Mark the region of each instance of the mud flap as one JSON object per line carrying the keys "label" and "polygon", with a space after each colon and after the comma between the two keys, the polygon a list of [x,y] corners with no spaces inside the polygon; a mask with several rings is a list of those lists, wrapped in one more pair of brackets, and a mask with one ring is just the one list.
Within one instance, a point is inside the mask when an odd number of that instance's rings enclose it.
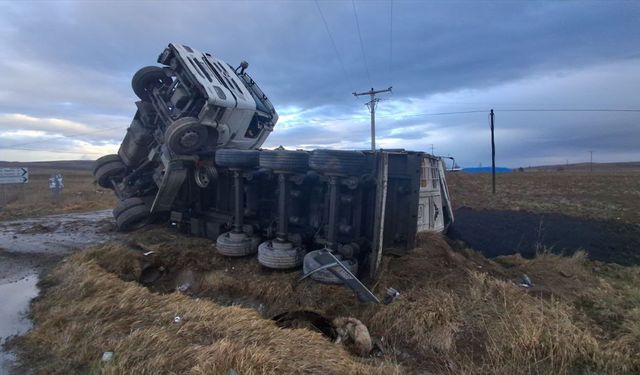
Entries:
{"label": "mud flap", "polygon": [[354,291],[361,302],[365,302],[380,303],[380,300],[354,275],[350,271],[341,261],[328,251],[325,250],[318,253],[314,258],[321,266],[300,278],[301,281],[316,272],[327,269],[344,282],[344,284]]}

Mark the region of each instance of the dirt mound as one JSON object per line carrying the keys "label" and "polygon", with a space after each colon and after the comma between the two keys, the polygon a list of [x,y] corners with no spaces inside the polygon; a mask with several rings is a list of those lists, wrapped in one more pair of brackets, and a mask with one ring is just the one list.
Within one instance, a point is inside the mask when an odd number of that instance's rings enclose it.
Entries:
{"label": "dirt mound", "polygon": [[455,211],[456,221],[449,234],[453,239],[462,240],[470,247],[479,251],[489,257],[519,253],[526,257],[531,258],[538,252],[545,249],[570,255],[580,250],[586,251],[590,259],[627,265],[640,264],[640,226],[617,222],[588,220],[557,214],[539,214],[522,211],[479,210],[464,207]]}

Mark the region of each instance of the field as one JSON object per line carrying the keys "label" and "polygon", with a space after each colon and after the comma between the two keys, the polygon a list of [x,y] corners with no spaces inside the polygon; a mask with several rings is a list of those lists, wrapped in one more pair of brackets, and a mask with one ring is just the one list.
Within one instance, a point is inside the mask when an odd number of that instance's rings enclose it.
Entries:
{"label": "field", "polygon": [[[422,235],[417,248],[404,258],[385,257],[382,276],[373,289],[380,296],[389,286],[400,290],[400,298],[389,305],[372,306],[358,303],[350,291],[340,287],[298,281],[298,272],[274,272],[261,268],[253,258],[229,259],[217,255],[211,241],[190,237],[156,226],[129,235],[126,239],[94,247],[74,255],[50,271],[41,282],[42,294],[31,306],[35,329],[11,342],[30,372],[38,374],[61,373],[183,373],[204,374],[301,373],[336,374],[365,373],[509,374],[637,374],[640,367],[640,268],[590,260],[583,251],[564,257],[541,250],[532,260],[513,255],[489,259],[460,243],[435,235]],[[637,210],[640,174],[634,171],[593,172],[532,171],[498,175],[498,195],[491,196],[490,175],[453,174],[448,177],[455,206],[563,213],[582,219],[605,219],[628,224],[640,223]],[[356,317],[368,327],[375,345],[371,355],[356,356],[345,345],[333,343],[320,333],[306,328],[280,329],[270,318],[283,312],[310,310],[329,317]],[[150,265],[163,271],[160,279],[146,286],[139,283],[144,268]],[[100,207],[107,207],[109,193],[83,196]],[[528,275],[535,285],[529,289],[519,285],[523,274]],[[90,181],[78,184],[79,191],[96,191]],[[106,350],[114,353],[113,360],[104,362],[99,359]],[[20,213],[28,216],[27,202]],[[64,205],[51,210],[64,212]]]}
{"label": "field", "polygon": [[472,174],[464,173],[450,173],[447,177],[455,207],[469,206],[475,208],[487,208],[529,211],[541,213],[559,213],[582,218],[619,221],[634,224],[640,223],[640,165],[637,169],[625,170],[597,170],[592,173],[583,170],[573,171],[535,171],[504,173],[497,174],[496,184],[497,195],[493,195],[491,189],[491,174],[481,173]]}
{"label": "field", "polygon": [[[111,208],[115,205],[116,200],[112,192],[101,188],[94,183],[91,169],[65,169],[41,167],[39,168],[30,168],[30,179],[28,183],[23,185],[7,185],[0,188],[4,189],[0,204],[0,220],[8,220],[62,213],[79,212]],[[49,177],[59,172],[64,176],[64,189],[57,197],[50,190],[48,184]]]}

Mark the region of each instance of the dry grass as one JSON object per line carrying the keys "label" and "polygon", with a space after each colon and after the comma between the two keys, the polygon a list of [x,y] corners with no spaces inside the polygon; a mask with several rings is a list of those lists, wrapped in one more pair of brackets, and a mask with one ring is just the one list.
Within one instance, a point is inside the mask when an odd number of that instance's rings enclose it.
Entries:
{"label": "dry grass", "polygon": [[[34,330],[14,343],[35,374],[100,373],[203,373],[226,374],[232,368],[240,374],[265,373],[315,373],[322,374],[383,373],[494,374],[640,374],[640,267],[625,267],[591,261],[582,252],[568,258],[542,251],[534,260],[511,256],[490,260],[469,249],[453,249],[440,235],[421,235],[419,247],[402,258],[384,257],[382,274],[373,291],[380,296],[389,286],[400,290],[402,296],[391,305],[360,305],[348,289],[305,281],[298,284],[299,272],[275,272],[260,267],[255,258],[231,259],[218,256],[210,240],[187,237],[161,228],[153,228],[132,234],[128,243],[115,243],[97,247],[69,258],[44,279],[42,296],[33,305]],[[452,174],[448,178],[456,206],[554,212],[601,219],[614,219],[634,223],[640,222],[639,207],[640,175],[634,172],[588,173],[571,172],[529,172],[498,175],[498,196],[490,196],[490,175]],[[357,358],[313,331],[280,329],[268,318],[292,310],[313,310],[332,317],[351,316],[364,322],[384,354],[378,358]],[[167,275],[148,289],[137,283],[143,268],[150,264],[163,265]],[[111,194],[96,194],[89,177],[78,177],[79,185],[96,196],[85,195],[88,204],[112,205]],[[536,285],[532,288],[519,287],[516,281],[526,273]],[[99,361],[103,351],[115,351],[112,362]],[[184,294],[174,290],[186,280],[192,285]],[[26,215],[30,209],[26,203],[15,215]],[[185,318],[179,325],[172,322],[176,314]],[[75,205],[53,207],[56,211]]]}
{"label": "dry grass", "polygon": [[[591,370],[611,374],[640,372],[640,292],[628,286],[640,283],[640,269],[617,267],[590,262],[582,254],[567,258],[545,253],[531,260],[508,256],[495,263],[472,251],[453,251],[439,235],[422,236],[419,248],[402,258],[384,258],[384,271],[374,291],[380,295],[389,285],[400,289],[401,297],[391,305],[374,306],[359,304],[347,289],[305,281],[297,285],[298,272],[275,272],[262,269],[253,258],[229,259],[217,255],[210,241],[170,233],[160,228],[133,234],[130,243],[105,245],[72,257],[48,276],[43,296],[32,306],[36,327],[16,343],[38,373],[225,373],[232,368],[241,373],[420,373],[426,371],[442,374],[573,374]],[[360,359],[315,332],[277,328],[268,318],[281,312],[301,309],[312,310],[331,316],[352,316],[364,322],[384,352],[383,358]],[[166,266],[167,275],[150,290],[135,283],[145,265],[153,263]],[[194,284],[186,295],[174,291],[187,271]],[[514,283],[522,273],[527,273],[537,286],[530,291]],[[115,351],[113,362],[99,362],[102,351]],[[171,322],[177,313],[185,318],[181,325]],[[618,317],[615,327],[606,326],[612,314]],[[150,249],[156,253],[144,257]]]}
{"label": "dry grass", "polygon": [[540,213],[561,213],[583,218],[602,220],[616,220],[634,224],[640,222],[640,171],[620,171],[614,170],[610,172],[523,172],[501,173],[497,175],[497,195],[491,195],[491,174],[481,173],[447,173],[447,180],[455,207],[467,206],[475,208],[489,208],[515,210],[523,210]]}
{"label": "dry grass", "polygon": [[[341,346],[333,344],[317,333],[306,330],[287,330],[278,328],[272,321],[261,318],[254,310],[232,306],[224,307],[204,299],[197,300],[178,293],[160,294],[152,292],[134,282],[126,282],[101,268],[90,256],[75,256],[51,273],[45,281],[51,285],[40,300],[34,304],[32,314],[38,326],[27,335],[19,339],[18,346],[33,348],[25,357],[30,361],[36,374],[98,372],[108,374],[155,374],[160,373],[227,374],[231,368],[241,374],[268,373],[346,373],[362,374],[396,372],[395,365],[384,363],[374,366],[349,355]],[[115,355],[112,362],[99,362],[103,351],[113,351]],[[177,314],[183,318],[180,323],[173,322]]]}
{"label": "dry grass", "polygon": [[116,199],[112,191],[100,188],[94,182],[92,172],[83,170],[63,171],[65,188],[56,200],[48,186],[48,180],[57,170],[37,169],[30,169],[30,182],[22,186],[8,186],[4,202],[0,202],[0,220],[8,220],[62,213],[90,211],[115,207]]}

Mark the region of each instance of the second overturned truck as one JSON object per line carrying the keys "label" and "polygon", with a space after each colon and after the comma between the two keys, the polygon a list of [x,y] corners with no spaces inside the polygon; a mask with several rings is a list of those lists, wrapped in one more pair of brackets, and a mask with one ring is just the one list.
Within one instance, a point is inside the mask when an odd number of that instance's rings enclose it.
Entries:
{"label": "second overturned truck", "polygon": [[137,71],[132,81],[132,87],[139,99],[136,113],[117,154],[104,156],[96,161],[94,174],[99,186],[113,189],[120,200],[113,212],[119,231],[135,230],[153,221],[170,222],[184,231],[216,241],[216,250],[223,255],[233,257],[257,255],[257,262],[270,269],[293,269],[302,267],[304,276],[326,283],[345,284],[355,290],[361,301],[379,301],[365,286],[378,276],[382,255],[386,253],[402,255],[415,246],[417,233],[423,231],[444,231],[454,221],[441,159],[425,153],[401,150],[351,151],[320,149],[308,151],[260,148],[277,122],[278,116],[271,103],[246,71],[248,65],[245,61],[235,69],[214,56],[173,42],[160,54],[158,61],[164,67],[150,66]]}

